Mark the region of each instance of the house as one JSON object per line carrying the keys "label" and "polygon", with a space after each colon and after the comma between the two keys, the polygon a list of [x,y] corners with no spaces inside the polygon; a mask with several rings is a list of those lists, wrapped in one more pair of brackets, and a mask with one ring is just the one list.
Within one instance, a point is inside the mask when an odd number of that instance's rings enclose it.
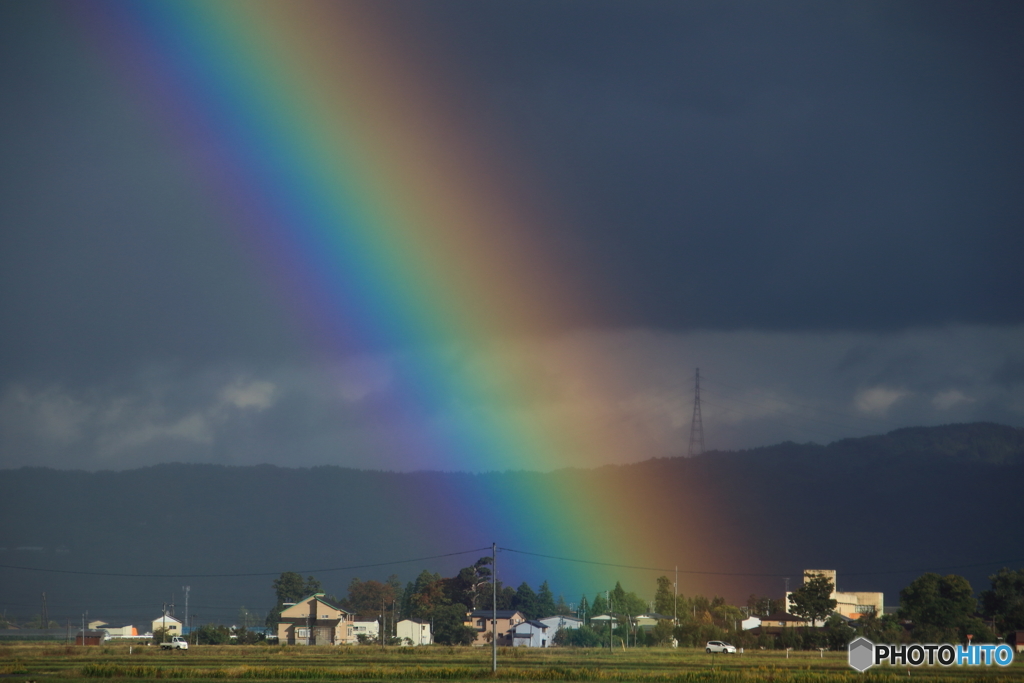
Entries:
{"label": "house", "polygon": [[134,638],[139,636],[137,628],[131,625],[116,627],[110,626],[108,623],[101,620],[94,620],[87,623],[87,629],[102,629],[106,631],[109,638]]}
{"label": "house", "polygon": [[547,625],[550,629],[553,638],[557,631],[564,628],[576,629],[583,625],[583,621],[576,617],[560,615],[539,619],[538,621]]}
{"label": "house", "polygon": [[783,612],[776,612],[760,619],[760,625],[749,630],[753,635],[770,634],[779,635],[786,629],[807,627],[811,624],[801,617]]}
{"label": "house", "polygon": [[102,629],[87,629],[85,630],[79,630],[76,635],[75,645],[89,645],[91,646],[100,645],[107,639],[107,632]]}
{"label": "house", "polygon": [[547,624],[537,620],[528,620],[512,627],[511,631],[512,645],[516,647],[533,647],[542,648],[549,647],[553,636],[553,632]]}
{"label": "house", "polygon": [[491,610],[475,610],[467,614],[464,624],[477,630],[477,636],[472,645],[479,646],[490,643],[490,636],[492,628],[491,619],[496,617],[497,644],[501,646],[509,646],[513,644],[512,629],[517,625],[526,621],[525,617],[519,610],[499,610],[495,613]]}
{"label": "house", "polygon": [[379,621],[352,621],[352,630],[357,641],[360,641],[360,635],[362,641],[376,641],[379,637]]}
{"label": "house", "polygon": [[182,622],[171,616],[165,614],[151,622],[151,629],[154,634],[160,629],[164,629],[168,638],[183,634]]}
{"label": "house", "polygon": [[642,629],[646,632],[653,630],[656,625],[661,621],[674,621],[673,617],[664,615],[657,613],[650,613],[639,615],[635,618],[635,623],[637,627]]}
{"label": "house", "polygon": [[593,626],[606,626],[610,623],[614,628],[619,623],[615,617],[607,614],[603,614],[591,618],[590,621]]}
{"label": "house", "polygon": [[417,619],[406,619],[398,622],[396,626],[396,636],[400,639],[403,645],[427,645],[433,642],[430,622]]}
{"label": "house", "polygon": [[762,624],[762,619],[756,616],[750,616],[740,622],[741,630],[746,631],[756,628],[760,627]]}
{"label": "house", "polygon": [[277,634],[279,643],[302,645],[330,645],[351,644],[356,642],[354,627],[354,615],[328,599],[324,593],[317,593],[290,604],[286,603],[279,620]]}
{"label": "house", "polygon": [[[883,614],[884,593],[880,592],[844,592],[838,591],[837,574],[836,570],[804,569],[804,580],[805,584],[813,578],[820,576],[825,576],[831,581],[833,588],[830,598],[836,600],[835,613],[854,620],[867,613]],[[786,601],[786,612],[792,612],[793,605],[790,600],[792,592],[787,592],[785,597]]]}
{"label": "house", "polygon": [[1024,652],[1024,631],[1018,630],[1011,633],[1007,638],[1006,642],[1017,652]]}

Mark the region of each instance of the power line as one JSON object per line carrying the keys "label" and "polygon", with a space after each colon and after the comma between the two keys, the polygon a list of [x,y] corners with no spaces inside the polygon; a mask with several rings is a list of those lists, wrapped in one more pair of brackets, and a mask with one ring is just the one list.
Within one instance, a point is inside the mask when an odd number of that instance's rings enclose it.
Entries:
{"label": "power line", "polygon": [[[0,568],[64,574],[129,578],[236,578],[270,576],[277,576],[285,572],[232,573],[216,574],[155,574],[133,573],[90,572],[84,571],[51,569],[0,564]],[[319,573],[378,567],[450,557],[491,550],[488,547],[480,548],[438,555],[400,560],[340,567],[302,570],[294,573],[306,574]]]}
{"label": "power line", "polygon": [[[843,572],[843,576],[866,576],[926,572],[932,572],[1000,565],[1024,564],[1024,559],[998,561],[912,569],[889,570],[870,572]],[[675,568],[664,568],[628,565],[563,557],[507,548],[499,547],[499,550],[520,554],[567,562],[636,570],[666,572],[675,572]],[[774,578],[791,576],[793,572],[783,573],[743,573],[678,569],[678,573],[701,575],[745,577],[765,577]]]}

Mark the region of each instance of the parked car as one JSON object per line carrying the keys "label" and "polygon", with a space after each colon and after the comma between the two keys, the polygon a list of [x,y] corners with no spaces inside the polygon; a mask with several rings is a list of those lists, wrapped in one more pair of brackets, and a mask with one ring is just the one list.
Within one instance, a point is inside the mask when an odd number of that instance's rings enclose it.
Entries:
{"label": "parked car", "polygon": [[161,643],[160,647],[163,649],[174,649],[187,650],[189,646],[187,640],[180,636],[175,636],[169,641]]}
{"label": "parked car", "polygon": [[717,641],[708,641],[706,645],[706,653],[712,653],[718,652],[725,653],[736,653],[736,647],[725,642],[715,640]]}

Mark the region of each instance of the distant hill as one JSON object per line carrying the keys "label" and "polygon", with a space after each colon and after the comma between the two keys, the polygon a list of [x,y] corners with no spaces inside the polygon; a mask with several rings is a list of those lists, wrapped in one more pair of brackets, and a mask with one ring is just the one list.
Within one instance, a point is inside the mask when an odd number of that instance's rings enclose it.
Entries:
{"label": "distant hill", "polygon": [[[980,423],[897,430],[885,435],[843,440],[826,446],[788,443],[736,452],[713,452],[697,458],[654,459],[634,464],[548,473],[388,473],[328,467],[301,469],[171,464],[118,472],[86,472],[28,468],[0,471],[0,565],[45,568],[50,573],[0,567],[0,608],[13,615],[38,615],[44,591],[52,619],[79,618],[83,612],[113,622],[155,618],[164,602],[176,602],[179,617],[184,613],[183,585],[191,585],[190,612],[202,619],[231,623],[241,606],[266,611],[274,602],[266,572],[354,566],[437,555],[479,546],[479,536],[528,551],[541,547],[515,521],[533,512],[528,505],[487,501],[552,499],[571,489],[594,490],[594,497],[566,504],[622,509],[621,522],[652,538],[650,557],[624,557],[616,563],[646,567],[681,567],[680,590],[722,595],[741,603],[750,592],[780,596],[785,575],[796,581],[804,567],[837,569],[842,590],[885,590],[887,604],[897,604],[899,590],[926,568],[963,574],[981,591],[1002,560],[1024,565],[1024,526],[1019,523],[1024,477],[1024,429]],[[605,585],[572,581],[573,572],[595,567],[504,552],[502,578],[513,586],[525,580],[536,586],[556,569],[569,578],[551,587],[572,601]],[[472,556],[319,574],[328,591],[343,594],[350,577],[381,578],[396,572],[405,582],[425,567],[446,574],[477,559]],[[607,567],[601,582],[621,578],[628,589],[653,595],[655,573]],[[227,577],[138,577],[133,574],[235,574]],[[484,503],[465,509],[469,492]]]}

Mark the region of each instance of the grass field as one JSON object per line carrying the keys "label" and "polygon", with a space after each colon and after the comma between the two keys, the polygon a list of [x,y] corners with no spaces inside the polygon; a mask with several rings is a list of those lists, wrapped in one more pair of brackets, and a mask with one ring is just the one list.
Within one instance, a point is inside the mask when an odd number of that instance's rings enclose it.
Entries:
{"label": "grass field", "polygon": [[[99,683],[106,678],[125,682],[183,678],[192,681],[333,681],[468,681],[492,678],[490,648],[452,648],[440,646],[379,649],[371,647],[197,646],[184,653],[137,645],[115,644],[93,647],[36,644],[0,644],[0,677],[7,683],[24,683],[52,680]],[[716,682],[747,681],[811,682],[868,681],[875,682],[914,679],[937,683],[973,681],[1024,681],[1024,658],[1007,667],[926,667],[904,668],[876,667],[861,675],[847,667],[846,653],[791,652],[762,651],[733,655],[711,655],[695,650],[645,649],[612,652],[587,649],[516,650],[500,649],[497,678],[506,681],[701,681]]]}

